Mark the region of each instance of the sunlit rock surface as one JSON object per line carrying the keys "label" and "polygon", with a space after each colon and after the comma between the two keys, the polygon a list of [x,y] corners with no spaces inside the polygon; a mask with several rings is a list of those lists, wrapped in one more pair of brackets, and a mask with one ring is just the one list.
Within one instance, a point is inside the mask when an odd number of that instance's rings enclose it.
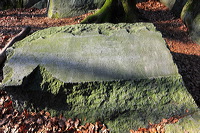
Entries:
{"label": "sunlit rock surface", "polygon": [[[193,113],[199,110],[192,97],[188,92],[184,85],[181,75],[179,75],[177,68],[173,61],[172,57],[160,32],[156,31],[153,24],[145,23],[137,23],[135,24],[105,24],[77,25],[51,28],[36,32],[13,46],[7,50],[8,59],[5,64],[4,71],[4,79],[3,83],[7,92],[12,96],[14,107],[20,110],[27,109],[33,111],[42,109],[48,111],[54,116],[61,113],[68,118],[79,118],[86,121],[93,122],[99,120],[107,124],[108,128],[113,132],[127,132],[131,129],[137,129],[140,127],[147,127],[149,123],[158,123],[164,118],[169,118],[173,116],[181,116]],[[190,120],[191,124],[196,124],[196,121]],[[197,127],[191,131],[200,131]],[[169,131],[173,128],[167,127]],[[198,119],[199,114],[195,117]]]}
{"label": "sunlit rock surface", "polygon": [[50,28],[33,34],[17,44],[8,50],[9,59],[4,68],[5,78],[4,82],[10,85],[20,85],[24,77],[28,75],[39,65],[44,66],[55,77],[65,82],[77,82],[100,81],[125,80],[140,78],[147,78],[163,76],[169,76],[178,74],[177,68],[173,61],[172,57],[160,32],[156,31],[152,23],[138,23],[136,24],[120,24],[116,25],[112,24],[86,25],[75,25],[71,26]]}

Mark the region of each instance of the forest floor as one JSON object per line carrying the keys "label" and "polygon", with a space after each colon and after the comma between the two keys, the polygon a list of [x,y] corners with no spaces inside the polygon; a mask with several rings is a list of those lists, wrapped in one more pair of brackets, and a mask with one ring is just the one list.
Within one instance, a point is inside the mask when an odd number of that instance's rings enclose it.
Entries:
{"label": "forest floor", "polygon": [[[191,94],[199,107],[200,105],[200,45],[196,44],[192,42],[188,34],[188,30],[180,18],[177,17],[165,7],[165,6],[158,2],[149,0],[150,1],[138,3],[137,6],[139,12],[143,19],[139,20],[142,21],[149,22],[153,23],[156,27],[162,34],[173,56],[174,60],[178,67],[179,71],[183,78],[185,84],[188,90]],[[30,26],[32,29],[30,35],[34,32],[45,28],[59,26],[72,25],[80,23],[85,17],[91,14],[91,13],[86,14],[70,18],[54,19],[46,17],[46,12],[47,13],[46,9],[38,9],[31,8],[27,9],[12,9],[0,11],[0,48],[3,48],[4,46],[10,39],[21,31],[23,27]],[[6,107],[9,107],[11,102],[10,98],[8,98],[6,92],[0,92],[1,99],[0,100],[0,106],[6,105]],[[10,116],[6,116],[9,117],[0,121],[0,126],[4,125]],[[97,127],[106,128],[100,123],[96,123]],[[31,115],[26,112],[22,112],[21,115],[24,116]],[[45,117],[49,117],[49,113],[42,112]],[[51,118],[51,121],[59,121],[55,118]],[[42,121],[38,118],[37,121],[39,123]],[[20,130],[24,128],[21,125]],[[68,124],[71,122],[68,119]],[[95,126],[94,124],[89,126]],[[38,114],[33,115],[38,116]],[[41,115],[40,111],[39,115]],[[7,104],[4,103],[7,102]]]}

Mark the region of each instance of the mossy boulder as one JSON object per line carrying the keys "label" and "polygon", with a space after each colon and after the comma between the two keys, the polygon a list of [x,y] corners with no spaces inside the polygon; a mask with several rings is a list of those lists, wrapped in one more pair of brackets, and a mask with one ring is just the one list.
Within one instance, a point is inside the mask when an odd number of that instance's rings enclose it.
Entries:
{"label": "mossy boulder", "polygon": [[17,8],[28,8],[32,7],[41,8],[47,7],[47,0],[1,0],[0,3],[0,10],[10,9]]}
{"label": "mossy boulder", "polygon": [[[46,70],[43,66],[37,66],[31,74],[24,78],[22,86],[8,86],[4,89],[11,95],[14,102],[13,104],[15,108],[23,110],[23,109],[27,109],[31,111],[44,110],[50,112],[52,116],[57,116],[62,113],[67,118],[79,118],[83,120],[82,122],[94,122],[99,120],[107,124],[108,128],[113,132],[128,132],[130,128],[135,130],[141,127],[147,127],[149,123],[159,123],[164,118],[169,118],[175,116],[181,116],[193,114],[199,111],[199,110],[192,97],[188,92],[184,85],[183,81],[180,75],[176,75],[167,77],[152,78],[129,80],[87,82],[75,83],[65,83],[53,77],[51,73]],[[184,127],[188,131],[198,132],[199,128],[196,124],[200,125],[199,118],[200,116],[198,112],[194,119],[183,119],[190,122],[186,124],[186,128],[182,123],[180,127]],[[167,130],[172,131],[177,131],[172,124],[172,127],[167,125]]]}
{"label": "mossy boulder", "polygon": [[81,15],[87,13],[88,13],[89,10],[93,10],[99,8],[104,4],[105,0],[89,0],[85,1],[79,0],[50,0],[50,3],[48,11],[48,17],[53,18],[64,18],[76,16]]}
{"label": "mossy boulder", "polygon": [[4,71],[4,88],[11,96],[14,102],[13,104],[15,108],[23,110],[25,108],[32,111],[41,110],[45,110],[50,112],[52,116],[58,115],[61,113],[68,118],[79,118],[86,122],[93,122],[99,120],[107,124],[108,128],[113,132],[127,132],[131,129],[137,129],[140,127],[147,127],[148,123],[159,123],[164,118],[169,118],[173,116],[181,116],[193,113],[199,110],[192,97],[188,92],[184,85],[181,75],[179,75],[177,68],[162,36],[155,28],[153,24],[147,23],[126,24],[122,23],[120,24],[85,24],[51,28],[36,32],[19,42],[7,50],[8,59],[5,64]]}
{"label": "mossy boulder", "polygon": [[182,13],[181,14],[181,18],[189,29],[189,32],[192,40],[197,43],[200,44],[200,3],[198,1],[192,0],[188,0],[186,4],[183,9]]}

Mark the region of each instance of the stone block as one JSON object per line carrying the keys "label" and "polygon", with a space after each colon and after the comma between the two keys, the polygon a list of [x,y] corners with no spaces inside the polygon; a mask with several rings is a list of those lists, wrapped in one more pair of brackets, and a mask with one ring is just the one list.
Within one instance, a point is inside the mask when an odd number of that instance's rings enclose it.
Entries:
{"label": "stone block", "polygon": [[65,18],[69,17],[78,16],[83,14],[88,13],[89,10],[93,10],[97,8],[99,8],[104,4],[105,0],[86,0],[88,1],[82,0],[50,0],[50,3],[48,11],[48,17],[53,18]]}
{"label": "stone block", "polygon": [[[19,110],[22,110],[26,109],[32,111],[44,110],[50,112],[52,116],[58,116],[62,113],[67,118],[78,118],[82,120],[82,123],[100,121],[104,122],[112,132],[120,133],[121,132],[127,132],[131,129],[137,130],[140,127],[148,127],[149,122],[155,124],[161,122],[163,118],[167,119],[176,116],[180,116],[189,115],[199,110],[192,97],[188,92],[184,85],[183,81],[180,75],[164,77],[129,80],[107,81],[86,82],[76,83],[65,83],[53,77],[51,72],[47,71],[44,66],[37,66],[31,74],[24,78],[21,86],[6,86],[5,90],[12,96],[14,107]],[[183,126],[186,130],[189,126],[193,127],[192,130],[187,130],[195,132],[199,131],[199,127],[197,125],[200,116],[198,112],[194,117],[196,119],[187,120],[186,128],[182,124],[179,129]],[[167,127],[167,131],[178,131],[171,127]]]}
{"label": "stone block", "polygon": [[8,62],[5,64],[4,71],[5,76],[4,83],[10,85],[20,85],[24,77],[30,74],[38,65],[42,65],[58,79],[65,82],[78,82],[101,81],[126,80],[130,79],[147,78],[163,76],[178,75],[178,70],[173,61],[172,57],[160,32],[156,31],[152,23],[138,23],[136,24],[96,24],[86,25],[88,24],[70,26],[49,28],[35,33],[18,43],[8,50]]}
{"label": "stone block", "polygon": [[[22,110],[26,109],[31,111],[44,110],[49,111],[53,117],[61,113],[68,118],[78,118],[84,120],[81,122],[94,122],[97,120],[104,122],[112,132],[127,132],[131,129],[137,130],[140,127],[147,127],[149,122],[154,123],[158,123],[164,118],[169,118],[173,116],[179,116],[188,115],[199,110],[192,97],[185,87],[182,78],[179,74],[176,66],[161,34],[155,28],[152,23],[144,23],[126,24],[123,23],[119,24],[89,24],[75,25],[60,27],[55,27],[36,32],[17,43],[7,50],[8,59],[5,64],[4,71],[4,89],[12,96],[13,106],[17,109]],[[190,123],[196,124],[194,120]],[[195,132],[198,128],[192,130]]]}

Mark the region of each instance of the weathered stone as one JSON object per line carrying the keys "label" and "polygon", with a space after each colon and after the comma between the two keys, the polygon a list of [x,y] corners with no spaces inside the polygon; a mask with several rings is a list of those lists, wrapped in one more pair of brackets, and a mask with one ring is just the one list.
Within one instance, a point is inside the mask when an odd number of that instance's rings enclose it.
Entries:
{"label": "weathered stone", "polygon": [[98,120],[102,121],[107,124],[109,129],[113,132],[127,132],[131,129],[137,129],[140,127],[147,127],[148,123],[159,123],[164,118],[169,118],[173,116],[182,116],[186,114],[187,109],[189,114],[199,110],[193,99],[185,87],[181,76],[178,74],[176,65],[174,64],[170,53],[161,35],[152,24],[146,23],[138,23],[136,24],[106,24],[76,25],[61,27],[55,27],[36,32],[8,49],[8,59],[4,68],[4,83],[6,91],[12,96],[14,107],[18,109],[39,110],[43,109],[48,111],[54,116],[63,113],[66,118],[79,118],[91,122]]}
{"label": "weathered stone", "polygon": [[192,40],[197,43],[200,44],[200,10],[199,6],[200,8],[200,3],[198,1],[188,0],[188,1],[185,5],[183,9],[181,14],[181,18],[189,29],[190,35]]}
{"label": "weathered stone", "polygon": [[171,10],[173,7],[176,1],[177,0],[160,0],[160,2],[164,4],[166,6]]}
{"label": "weathered stone", "polygon": [[[42,9],[46,7],[48,7],[48,0],[40,0],[40,1],[36,3],[32,6],[30,7],[35,8]],[[26,7],[28,6],[27,4]],[[30,5],[31,5],[31,4],[30,3]]]}
{"label": "weathered stone", "polygon": [[[87,13],[91,10],[97,9],[102,7],[106,0],[50,0],[50,4],[48,12],[48,17],[53,18],[63,18],[76,16],[81,15]],[[147,0],[145,0],[135,0],[138,2],[143,2]]]}
{"label": "weathered stone", "polygon": [[[184,86],[183,80],[180,75],[158,78],[144,79],[128,80],[95,82],[75,83],[64,83],[53,77],[51,73],[46,70],[43,66],[37,66],[31,74],[24,78],[22,86],[8,87],[5,88],[8,93],[12,95],[13,103],[15,108],[23,110],[25,108],[34,111],[38,108],[50,112],[53,116],[58,115],[61,113],[67,118],[79,118],[86,121],[81,122],[94,122],[98,120],[102,121],[107,124],[108,128],[113,132],[128,132],[130,128],[135,130],[141,127],[147,127],[149,122],[152,123],[159,123],[164,118],[169,118],[175,116],[183,116],[198,111],[198,108],[193,99]],[[191,124],[195,124],[195,121],[191,120],[189,125]],[[192,130],[194,131],[198,131],[198,126]],[[195,115],[198,119],[199,114]],[[187,109],[189,112],[185,113]]]}
{"label": "weathered stone", "polygon": [[41,8],[39,9],[47,7],[47,0],[1,0],[0,3],[0,10],[10,9],[15,8],[31,8],[29,7]]}
{"label": "weathered stone", "polygon": [[[153,77],[176,75],[178,72],[177,68],[172,59],[172,57],[160,32],[156,31],[152,23],[138,23],[136,24],[108,24],[76,25],[63,27],[51,28],[41,31],[35,33],[18,43],[12,48],[9,49],[10,54],[7,56],[11,57],[5,65],[4,69],[5,77],[4,81],[8,85],[20,85],[24,77],[28,75],[39,65],[44,65],[47,70],[51,72],[53,76],[65,82],[75,82],[98,81],[103,81],[125,79],[131,79]],[[6,73],[8,68],[9,73]]]}
{"label": "weathered stone", "polygon": [[88,13],[89,10],[93,10],[97,8],[99,8],[104,4],[105,0],[73,0],[50,0],[50,3],[48,13],[48,17],[53,18],[61,18],[77,16],[83,14]]}

